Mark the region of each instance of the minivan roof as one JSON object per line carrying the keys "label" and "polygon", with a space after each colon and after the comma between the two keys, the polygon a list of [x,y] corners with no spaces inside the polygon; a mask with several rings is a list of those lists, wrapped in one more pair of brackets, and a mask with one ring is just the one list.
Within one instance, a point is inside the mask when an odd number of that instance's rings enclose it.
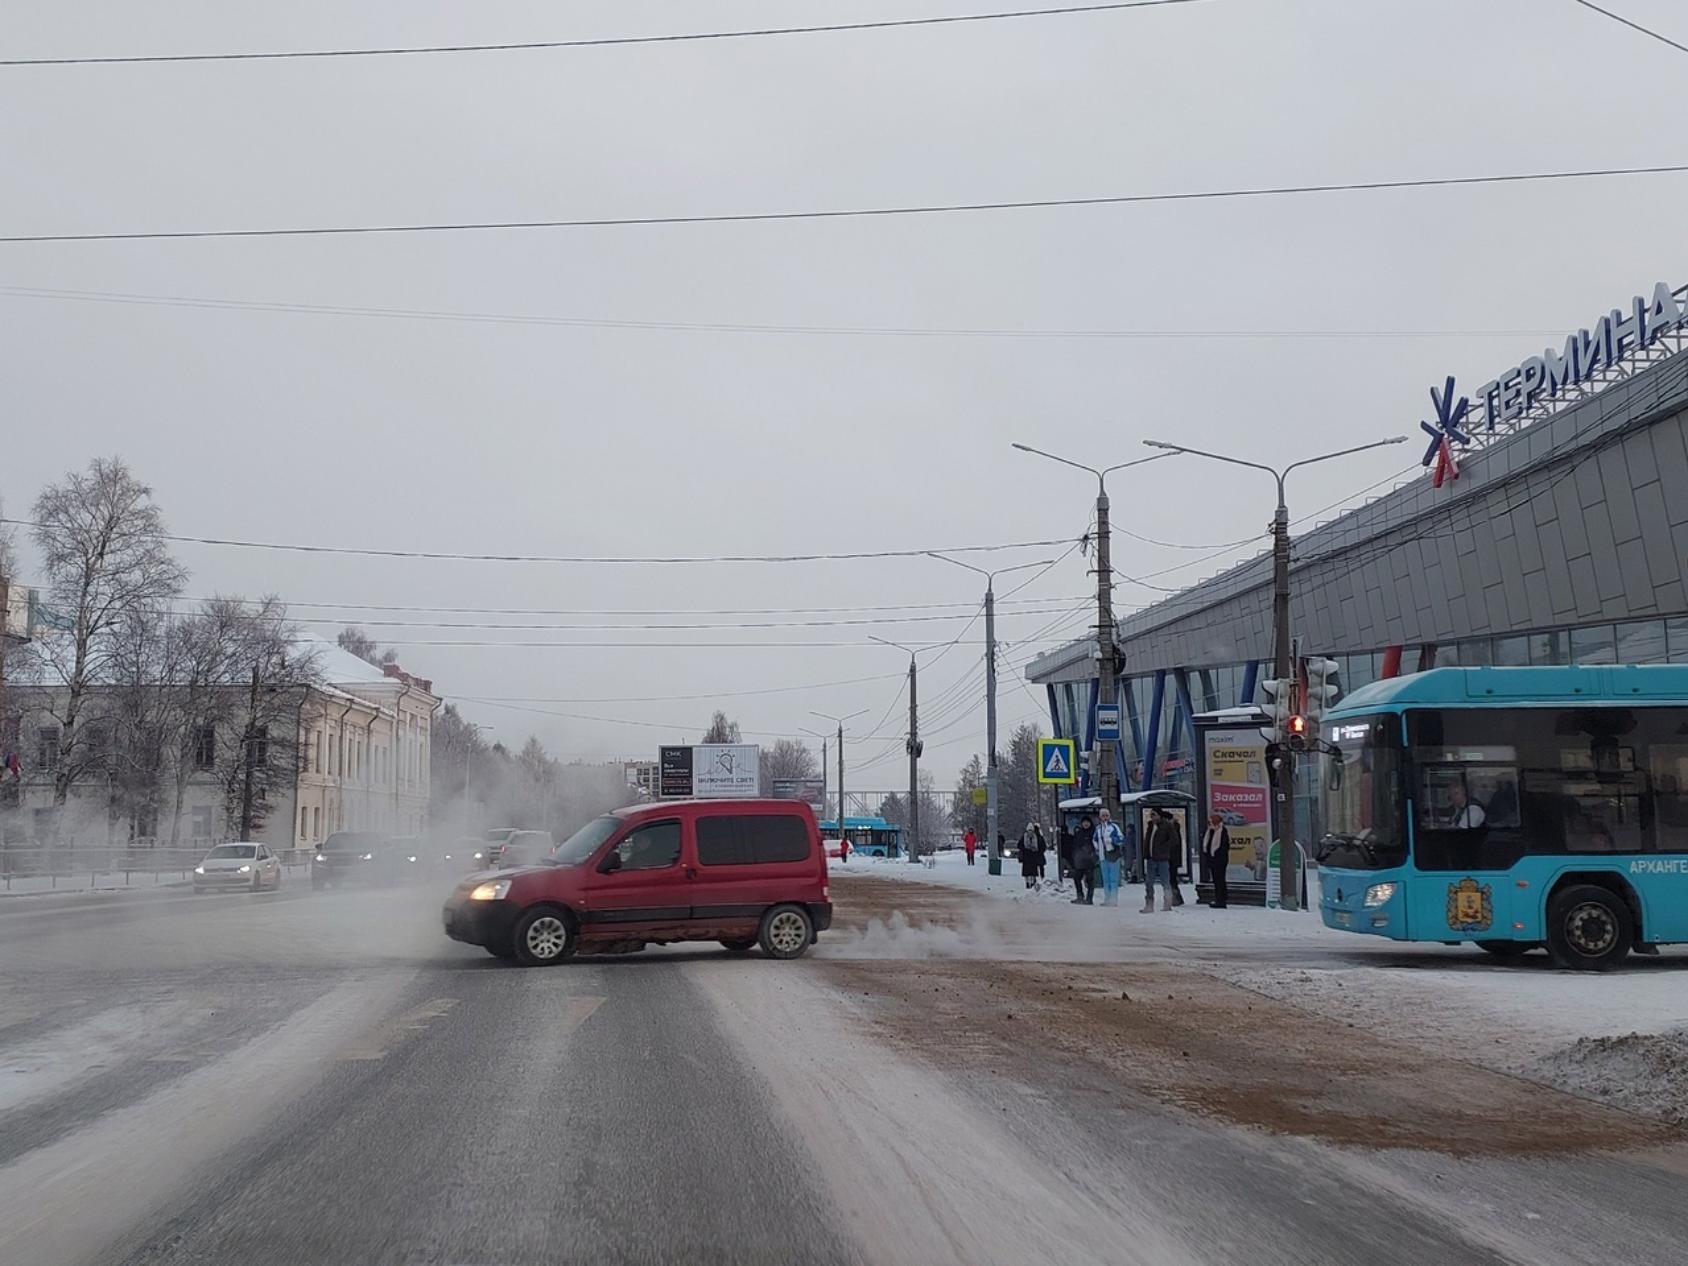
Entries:
{"label": "minivan roof", "polygon": [[762,809],[801,810],[813,815],[813,808],[805,801],[793,798],[760,797],[756,798],[696,798],[663,800],[626,806],[613,811],[613,815],[624,819],[649,814],[659,814],[685,808]]}

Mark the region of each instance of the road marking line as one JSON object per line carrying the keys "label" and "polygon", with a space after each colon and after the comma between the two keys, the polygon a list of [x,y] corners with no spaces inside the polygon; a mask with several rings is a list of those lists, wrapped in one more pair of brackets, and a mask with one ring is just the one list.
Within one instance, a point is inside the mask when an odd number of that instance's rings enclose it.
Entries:
{"label": "road marking line", "polygon": [[336,1059],[340,1061],[374,1061],[382,1059],[394,1048],[414,1035],[425,1031],[432,1021],[445,1015],[458,1004],[459,998],[443,997],[428,1001],[379,1026],[356,1043],[337,1054]]}

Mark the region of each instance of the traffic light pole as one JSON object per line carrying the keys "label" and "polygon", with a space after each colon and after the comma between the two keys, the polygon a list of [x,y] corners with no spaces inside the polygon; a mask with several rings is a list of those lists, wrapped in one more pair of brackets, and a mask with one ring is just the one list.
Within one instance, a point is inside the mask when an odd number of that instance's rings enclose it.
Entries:
{"label": "traffic light pole", "polygon": [[[1146,446],[1201,457],[1264,471],[1275,478],[1278,499],[1271,527],[1273,543],[1274,676],[1294,698],[1293,658],[1289,630],[1290,589],[1289,584],[1290,552],[1289,520],[1284,483],[1290,470],[1383,446],[1404,443],[1407,437],[1398,436],[1293,462],[1280,469],[1228,456],[1159,441],[1145,440]],[[1281,730],[1278,734],[1278,796],[1284,811],[1280,816],[1279,865],[1281,907],[1292,911],[1299,908],[1295,826],[1295,755]]]}

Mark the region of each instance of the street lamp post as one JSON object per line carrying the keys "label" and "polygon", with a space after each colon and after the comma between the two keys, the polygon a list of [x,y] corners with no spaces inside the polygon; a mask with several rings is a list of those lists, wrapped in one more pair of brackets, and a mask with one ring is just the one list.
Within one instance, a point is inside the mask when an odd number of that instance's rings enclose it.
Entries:
{"label": "street lamp post", "polygon": [[[1294,469],[1369,450],[1406,442],[1407,436],[1396,436],[1292,462],[1281,468],[1161,441],[1145,440],[1145,445],[1170,452],[1196,456],[1262,471],[1274,477],[1278,496],[1272,523],[1273,559],[1274,678],[1280,681],[1291,679],[1293,672],[1289,626],[1290,587],[1289,582],[1290,558],[1289,518],[1285,490],[1285,478]],[[1279,860],[1280,904],[1290,912],[1299,908],[1299,895],[1295,882],[1295,823],[1294,754],[1281,746],[1278,797],[1286,807],[1286,816],[1280,819],[1280,826],[1287,826],[1288,842],[1280,841]]]}
{"label": "street lamp post", "polygon": [[[1163,453],[1099,469],[1022,444],[1012,443],[1013,448],[1094,474],[1099,482],[1096,504],[1097,576],[1098,705],[1117,706],[1111,590],[1111,534],[1109,522],[1109,502],[1105,484],[1106,476],[1112,472],[1158,460],[1171,455]],[[1098,738],[1093,752],[1092,771],[1102,808],[1117,807],[1114,740]]]}
{"label": "street lamp post", "polygon": [[987,844],[988,870],[991,875],[1000,875],[1002,860],[998,842],[998,766],[996,700],[996,656],[994,579],[995,575],[1042,566],[1051,566],[1055,560],[1044,560],[991,571],[930,551],[928,556],[985,576],[987,581],[984,603],[986,650],[987,760],[986,781],[987,803]]}
{"label": "street lamp post", "polygon": [[844,722],[866,714],[867,708],[841,717],[811,710],[811,715],[834,722],[836,729],[838,784],[838,826],[840,838],[845,836],[844,734]]}

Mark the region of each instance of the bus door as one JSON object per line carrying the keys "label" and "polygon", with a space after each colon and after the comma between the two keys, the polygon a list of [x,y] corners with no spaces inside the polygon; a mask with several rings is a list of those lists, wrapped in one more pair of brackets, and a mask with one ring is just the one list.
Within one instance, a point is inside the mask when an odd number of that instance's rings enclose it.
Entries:
{"label": "bus door", "polygon": [[1524,897],[1516,888],[1512,866],[1525,851],[1519,813],[1519,773],[1511,747],[1467,751],[1441,750],[1420,753],[1412,793],[1414,873],[1407,882],[1408,933],[1413,939],[1455,941],[1505,940],[1524,935],[1512,925],[1519,920],[1528,928],[1534,921],[1515,907],[1520,900],[1535,905],[1534,893]]}

